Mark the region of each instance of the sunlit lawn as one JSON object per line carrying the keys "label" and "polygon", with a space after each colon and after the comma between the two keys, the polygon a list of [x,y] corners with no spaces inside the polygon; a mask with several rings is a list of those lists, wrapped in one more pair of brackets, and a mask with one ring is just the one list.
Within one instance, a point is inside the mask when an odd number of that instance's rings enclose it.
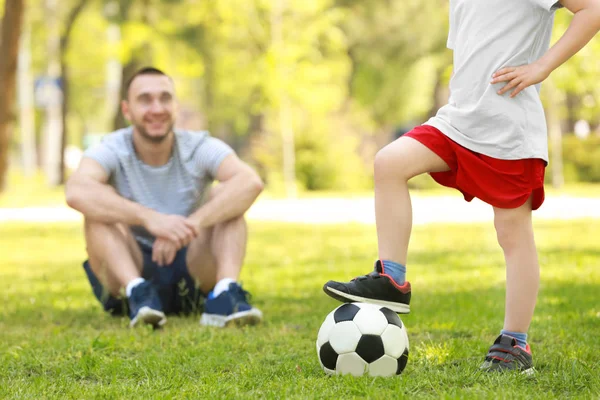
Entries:
{"label": "sunlit lawn", "polygon": [[543,267],[543,285],[536,315],[530,334],[538,374],[534,377],[485,375],[476,370],[487,348],[503,325],[503,263],[491,226],[471,225],[416,227],[408,273],[413,285],[412,314],[403,317],[411,342],[410,362],[402,376],[389,379],[326,377],[319,368],[314,345],[321,321],[338,304],[321,293],[321,285],[330,278],[342,279],[368,272],[376,252],[374,227],[353,225],[323,227],[253,223],[243,282],[266,317],[265,324],[256,328],[219,330],[199,327],[197,317],[171,317],[164,331],[128,330],[127,320],[103,315],[92,295],[80,266],[84,253],[80,227],[68,224],[48,225],[4,225],[0,227],[0,300],[0,398],[295,398],[562,398],[567,397],[598,398],[600,394],[600,249],[598,245],[600,221],[537,224],[537,235]]}

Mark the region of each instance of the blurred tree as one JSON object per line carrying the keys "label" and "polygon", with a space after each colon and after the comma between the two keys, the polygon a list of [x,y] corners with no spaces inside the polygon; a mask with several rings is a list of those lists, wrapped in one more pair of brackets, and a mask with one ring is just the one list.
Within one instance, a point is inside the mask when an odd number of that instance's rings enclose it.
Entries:
{"label": "blurred tree", "polygon": [[[58,184],[63,184],[65,181],[65,149],[70,132],[69,131],[68,117],[70,109],[71,89],[71,70],[68,61],[68,51],[72,38],[73,29],[77,20],[84,9],[90,0],[77,0],[71,3],[73,3],[67,13],[64,21],[59,43],[60,49],[60,59],[61,83],[63,95],[62,120],[62,132],[60,144],[60,162],[58,174]],[[63,1],[62,6],[65,7],[67,2]]]}
{"label": "blurred tree", "polygon": [[0,96],[0,191],[4,190],[6,183],[6,177],[8,166],[12,124],[15,118],[14,111],[15,104],[16,78],[18,59],[19,40],[21,32],[21,28],[25,5],[24,0],[11,0],[4,3],[4,12],[2,20],[2,27],[0,39],[0,73],[0,87],[2,92]]}
{"label": "blurred tree", "polygon": [[[349,85],[351,95],[361,104],[370,109],[370,113],[378,124],[395,124],[412,119],[428,111],[428,107],[415,109],[414,102],[420,97],[419,92],[423,92],[430,98],[434,82],[431,78],[439,73],[435,56],[444,56],[442,68],[452,61],[446,56],[450,53],[445,49],[447,30],[447,1],[408,0],[401,2],[393,2],[382,0],[367,2],[349,1],[342,1],[349,9],[349,17],[344,25],[344,29],[348,36],[348,54],[352,61],[352,73]],[[428,63],[418,64],[422,59],[428,59]]]}
{"label": "blurred tree", "polygon": [[63,96],[61,79],[60,28],[60,12],[58,0],[45,0],[44,5],[46,18],[47,34],[46,39],[47,43],[46,52],[47,56],[46,75],[44,79],[44,104],[46,113],[44,122],[42,146],[44,171],[47,184],[52,187],[61,184],[63,179],[63,171],[61,150],[64,131],[62,116],[63,112]]}
{"label": "blurred tree", "polygon": [[[152,64],[153,55],[152,36],[153,26],[156,21],[152,17],[154,4],[151,0],[118,0],[118,3],[110,2],[114,4],[118,4],[118,12],[112,15],[108,14],[107,16],[110,22],[115,22],[120,25],[123,33],[122,41],[123,59],[121,79],[120,99],[125,98],[125,86],[127,82],[134,73],[146,64]],[[117,130],[128,125],[120,107],[117,107],[116,113],[114,117],[113,128]]]}
{"label": "blurred tree", "polygon": [[[153,64],[173,76],[185,116],[178,121],[183,125],[193,120],[194,128],[206,128],[232,145],[244,158],[255,166],[270,186],[285,190],[284,181],[306,189],[361,188],[371,185],[372,161],[375,151],[395,138],[394,133],[423,122],[448,100],[447,85],[451,71],[451,52],[445,48],[448,23],[447,0],[362,1],[356,0],[213,0],[115,0],[95,1],[61,0],[58,4],[60,42],[62,79],[66,80],[63,125],[69,130],[69,143],[88,146],[91,140],[81,141],[85,133],[102,133],[127,124],[118,110],[118,95],[129,76],[141,66]],[[600,126],[600,86],[594,84],[600,67],[597,62],[600,44],[596,41],[551,76],[559,102],[552,114],[566,135],[577,121],[584,118],[595,128]],[[32,16],[32,72],[38,76],[46,76],[48,53],[45,44],[50,34],[41,5],[45,0],[30,0]],[[557,15],[557,35],[571,19],[568,12],[560,11]],[[549,94],[542,92],[548,109]]]}
{"label": "blurred tree", "polygon": [[[587,120],[592,127],[600,128],[600,87],[597,83],[600,72],[600,65],[597,58],[600,53],[600,40],[595,39],[559,68],[551,75],[550,80],[555,87],[559,98],[564,96],[564,100],[555,110],[559,115],[564,132],[573,132],[574,124],[579,120]],[[555,41],[564,33],[573,17],[571,13],[565,10],[559,10],[556,15],[553,41]],[[544,98],[546,102],[550,101],[550,94],[555,92],[546,91]]]}
{"label": "blurred tree", "polygon": [[35,128],[34,82],[31,61],[31,19],[30,12],[25,12],[24,18],[24,25],[20,45],[18,64],[18,84],[19,110],[19,123],[21,143],[21,162],[24,175],[28,177],[33,175],[37,168],[37,154]]}

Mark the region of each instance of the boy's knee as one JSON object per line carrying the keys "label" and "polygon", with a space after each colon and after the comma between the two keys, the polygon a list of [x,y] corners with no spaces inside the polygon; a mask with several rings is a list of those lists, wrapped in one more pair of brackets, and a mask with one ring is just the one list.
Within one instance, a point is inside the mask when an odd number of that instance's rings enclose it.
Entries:
{"label": "boy's knee", "polygon": [[531,231],[531,227],[530,220],[516,213],[511,215],[507,215],[500,217],[496,216],[494,223],[495,228],[499,245],[505,250],[507,250],[519,245],[523,240],[524,236],[523,235]]}
{"label": "boy's knee", "polygon": [[388,178],[393,178],[397,179],[402,177],[403,171],[405,170],[402,166],[402,157],[399,157],[390,146],[387,146],[377,152],[374,162],[374,170],[375,180],[378,181],[384,180]]}

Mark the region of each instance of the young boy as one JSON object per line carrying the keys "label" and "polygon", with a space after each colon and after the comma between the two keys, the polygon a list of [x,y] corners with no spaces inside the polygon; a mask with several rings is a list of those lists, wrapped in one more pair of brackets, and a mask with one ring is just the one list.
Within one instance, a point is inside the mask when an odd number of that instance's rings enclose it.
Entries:
{"label": "young boy", "polygon": [[[454,73],[450,83],[451,96],[448,104],[440,109],[437,115],[381,150],[375,158],[375,202],[379,255],[374,272],[345,283],[330,281],[323,286],[326,294],[344,302],[360,301],[384,305],[399,313],[410,313],[411,285],[405,279],[408,243],[412,224],[412,212],[407,180],[427,172],[439,183],[460,190],[468,202],[477,197],[493,206],[498,242],[503,250],[506,263],[506,298],[504,328],[490,349],[482,366],[486,370],[516,370],[528,373],[533,372],[532,356],[527,340],[527,332],[533,316],[539,285],[539,267],[532,225],[532,211],[540,207],[544,200],[544,172],[548,159],[546,122],[539,95],[540,84],[554,70],[581,49],[600,30],[600,0],[450,0],[450,26],[448,46],[454,53]],[[568,29],[557,43],[549,50],[554,12],[563,6],[575,14]]]}

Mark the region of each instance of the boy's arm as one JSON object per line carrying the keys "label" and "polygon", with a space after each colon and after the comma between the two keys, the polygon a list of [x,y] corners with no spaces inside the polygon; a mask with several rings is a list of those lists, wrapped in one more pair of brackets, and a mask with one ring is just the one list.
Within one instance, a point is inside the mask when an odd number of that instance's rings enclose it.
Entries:
{"label": "boy's arm", "polygon": [[509,82],[497,93],[501,95],[512,89],[511,97],[515,96],[527,87],[542,82],[556,69],[584,47],[596,34],[600,29],[600,0],[561,0],[560,3],[575,14],[572,21],[562,37],[538,60],[532,64],[516,67],[509,67],[501,69],[493,75],[491,83]]}

